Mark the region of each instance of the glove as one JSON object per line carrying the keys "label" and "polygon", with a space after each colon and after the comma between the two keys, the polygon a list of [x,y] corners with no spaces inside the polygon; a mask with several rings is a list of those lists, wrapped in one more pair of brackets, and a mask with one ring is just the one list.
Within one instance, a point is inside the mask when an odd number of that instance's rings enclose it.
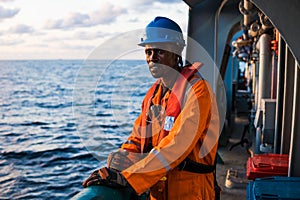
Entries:
{"label": "glove", "polygon": [[122,171],[126,169],[135,163],[136,163],[143,159],[148,154],[144,154],[133,152],[131,152],[123,149],[119,149],[118,151],[111,153],[108,157],[107,162],[107,166],[110,168],[112,168],[118,171]]}
{"label": "glove", "polygon": [[93,185],[103,185],[115,188],[119,188],[126,187],[130,186],[127,181],[123,176],[121,173],[116,170],[105,167],[95,171],[90,175],[88,179],[87,179],[82,183],[83,187],[87,187]]}
{"label": "glove", "polygon": [[110,169],[114,169],[118,171],[122,171],[127,168],[134,164],[128,157],[129,153],[128,151],[119,149],[118,151],[111,153],[108,157],[107,161],[107,165]]}
{"label": "glove", "polygon": [[83,181],[82,185],[83,187],[87,187],[96,183],[100,182],[101,180],[101,178],[99,174],[98,175],[98,170],[97,170],[93,172],[92,173],[87,179]]}

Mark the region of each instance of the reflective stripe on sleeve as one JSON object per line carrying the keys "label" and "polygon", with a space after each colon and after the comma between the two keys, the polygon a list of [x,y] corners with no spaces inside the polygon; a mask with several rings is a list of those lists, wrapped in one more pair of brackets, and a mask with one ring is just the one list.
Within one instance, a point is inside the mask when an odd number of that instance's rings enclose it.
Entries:
{"label": "reflective stripe on sleeve", "polygon": [[167,172],[168,171],[171,169],[171,168],[168,162],[159,151],[153,148],[150,152],[151,153],[155,155],[163,165]]}

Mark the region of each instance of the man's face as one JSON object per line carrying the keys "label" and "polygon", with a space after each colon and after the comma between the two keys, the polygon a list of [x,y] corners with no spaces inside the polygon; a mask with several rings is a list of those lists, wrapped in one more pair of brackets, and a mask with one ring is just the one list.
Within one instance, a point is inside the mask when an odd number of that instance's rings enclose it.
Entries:
{"label": "man's face", "polygon": [[149,69],[153,77],[156,78],[167,77],[170,72],[175,70],[177,66],[177,59],[178,59],[175,53],[172,53],[172,46],[170,45],[165,45],[163,46],[159,44],[148,44],[145,47],[146,62],[148,63]]}

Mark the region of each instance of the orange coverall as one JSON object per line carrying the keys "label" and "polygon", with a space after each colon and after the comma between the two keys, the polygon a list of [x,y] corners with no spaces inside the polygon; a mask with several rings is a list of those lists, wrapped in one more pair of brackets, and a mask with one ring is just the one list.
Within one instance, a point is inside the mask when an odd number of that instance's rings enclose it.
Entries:
{"label": "orange coverall", "polygon": [[[150,125],[152,133],[150,138],[152,143],[152,150],[148,152],[147,156],[130,167],[121,172],[132,187],[138,194],[141,194],[150,188],[151,199],[155,199],[162,200],[166,199],[175,200],[185,200],[202,199],[209,200],[215,198],[214,181],[214,173],[194,173],[187,171],[178,169],[177,166],[187,157],[196,162],[209,165],[214,165],[215,158],[219,133],[219,118],[215,99],[212,90],[207,82],[194,73],[189,79],[189,82],[194,82],[189,89],[185,87],[185,101],[182,105],[181,110],[168,134],[162,139],[159,138],[162,127],[158,120],[153,119]],[[131,135],[121,148],[130,152],[143,153],[143,143],[145,143],[145,139],[142,133],[146,128],[143,124],[143,117],[146,113],[146,99],[144,99],[142,106],[142,112],[135,122]],[[170,105],[169,99],[173,91],[169,90],[165,95],[162,95],[162,86],[159,81],[156,91],[151,100],[153,105],[161,105],[165,110],[167,105]],[[192,65],[195,67],[200,67],[200,63]],[[177,82],[174,84],[182,84]]]}

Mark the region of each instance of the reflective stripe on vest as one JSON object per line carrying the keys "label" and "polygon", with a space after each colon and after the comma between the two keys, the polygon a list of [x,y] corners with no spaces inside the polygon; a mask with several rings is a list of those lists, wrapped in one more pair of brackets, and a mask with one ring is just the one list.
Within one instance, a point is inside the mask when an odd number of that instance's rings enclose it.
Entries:
{"label": "reflective stripe on vest", "polygon": [[160,151],[157,150],[153,148],[150,152],[150,153],[154,154],[155,157],[159,159],[159,160],[162,164],[166,170],[168,172],[171,168],[168,162],[160,152]]}

